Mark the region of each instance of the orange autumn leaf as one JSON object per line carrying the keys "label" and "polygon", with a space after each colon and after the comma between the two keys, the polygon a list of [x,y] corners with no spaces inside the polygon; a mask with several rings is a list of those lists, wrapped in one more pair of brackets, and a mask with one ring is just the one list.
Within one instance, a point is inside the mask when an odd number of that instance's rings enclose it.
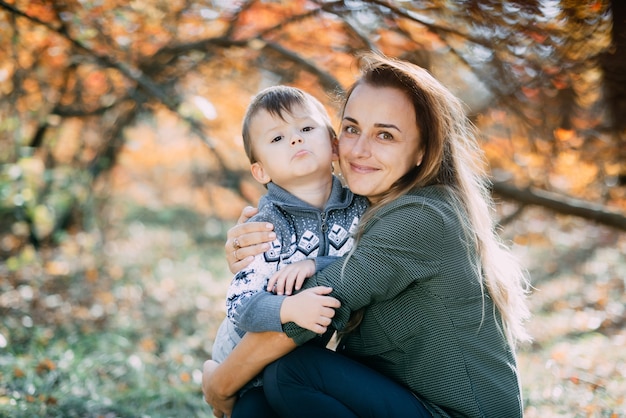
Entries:
{"label": "orange autumn leaf", "polygon": [[564,142],[571,140],[575,135],[575,131],[569,129],[559,128],[554,131],[554,138],[558,140]]}
{"label": "orange autumn leaf", "polygon": [[183,372],[180,374],[180,378],[181,382],[185,383],[189,383],[191,380],[191,375],[187,372]]}
{"label": "orange autumn leaf", "polygon": [[84,86],[90,94],[96,95],[100,95],[106,93],[109,89],[109,87],[106,75],[101,71],[92,71],[86,78],[84,82]]}
{"label": "orange autumn leaf", "polygon": [[149,352],[153,352],[157,349],[157,345],[153,338],[147,337],[140,341],[139,345],[143,351]]}
{"label": "orange autumn leaf", "polygon": [[595,1],[589,4],[589,10],[593,13],[599,13],[602,11],[603,7],[603,2],[598,0],[599,1]]}
{"label": "orange autumn leaf", "polygon": [[547,34],[534,31],[528,33],[529,37],[532,39],[537,43],[542,44],[546,41],[547,38]]}
{"label": "orange autumn leaf", "polygon": [[541,92],[542,91],[538,88],[526,87],[522,87],[521,90],[524,95],[529,99],[534,100],[538,99],[539,96]]}
{"label": "orange autumn leaf", "polygon": [[56,14],[53,7],[51,3],[33,0],[31,0],[28,5],[25,11],[26,15],[36,18],[44,22],[53,22],[56,18]]}
{"label": "orange autumn leaf", "polygon": [[13,374],[15,378],[21,378],[25,377],[26,374],[25,373],[23,370],[17,367],[16,366],[13,370]]}
{"label": "orange autumn leaf", "polygon": [[90,268],[85,271],[85,277],[89,282],[94,283],[98,280],[99,276],[99,271],[95,268]]}
{"label": "orange autumn leaf", "polygon": [[56,365],[55,364],[51,359],[47,358],[41,361],[40,361],[36,368],[36,372],[39,374],[42,374],[56,369]]}
{"label": "orange autumn leaf", "polygon": [[562,90],[568,87],[569,87],[569,83],[564,78],[560,77],[556,77],[551,79],[551,82],[554,87],[559,90]]}

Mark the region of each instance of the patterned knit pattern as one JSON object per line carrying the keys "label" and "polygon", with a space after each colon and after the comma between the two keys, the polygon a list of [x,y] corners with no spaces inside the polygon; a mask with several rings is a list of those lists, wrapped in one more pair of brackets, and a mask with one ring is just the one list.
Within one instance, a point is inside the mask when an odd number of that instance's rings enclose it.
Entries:
{"label": "patterned knit pattern", "polygon": [[343,187],[337,178],[333,176],[333,185],[330,198],[322,211],[300,200],[273,183],[268,184],[268,192],[259,202],[259,213],[249,220],[273,223],[277,238],[271,244],[271,249],[265,253],[257,256],[251,264],[235,276],[228,291],[227,298],[227,317],[235,324],[240,335],[245,332],[282,331],[282,325],[280,321],[280,305],[283,297],[273,297],[265,290],[269,277],[285,265],[313,257],[322,267],[352,249],[354,240],[352,236],[356,229],[359,220],[368,205],[364,197],[356,196],[348,189]]}
{"label": "patterned knit pattern", "polygon": [[[343,259],[333,263],[306,282],[305,287],[321,285],[334,287],[333,293],[342,303],[332,325],[341,330],[346,324],[352,311],[365,308],[364,318],[359,328],[341,341],[338,350],[404,384],[434,409],[434,415],[444,417],[499,417],[514,418],[523,416],[521,392],[514,352],[499,329],[501,322],[488,295],[482,296],[478,275],[470,266],[477,258],[475,251],[464,239],[460,222],[448,192],[438,185],[417,190],[390,203],[366,227],[365,232],[352,256],[348,260],[342,277]],[[300,344],[308,340],[315,335],[291,323],[284,326],[286,333]]]}

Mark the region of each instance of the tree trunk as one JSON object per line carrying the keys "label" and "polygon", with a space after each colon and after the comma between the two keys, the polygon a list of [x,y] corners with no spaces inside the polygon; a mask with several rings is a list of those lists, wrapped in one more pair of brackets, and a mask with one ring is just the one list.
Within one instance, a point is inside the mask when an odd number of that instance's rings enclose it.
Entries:
{"label": "tree trunk", "polygon": [[618,0],[611,3],[613,17],[612,40],[612,45],[610,49],[602,55],[601,63],[604,73],[605,92],[611,112],[614,127],[619,131],[626,129],[626,18],[626,3],[622,0]]}
{"label": "tree trunk", "polygon": [[611,9],[613,17],[612,38],[612,45],[608,52],[603,54],[600,61],[604,74],[604,91],[609,109],[612,125],[617,143],[617,150],[622,167],[619,180],[620,185],[626,185],[626,3],[622,0],[613,0],[611,3]]}

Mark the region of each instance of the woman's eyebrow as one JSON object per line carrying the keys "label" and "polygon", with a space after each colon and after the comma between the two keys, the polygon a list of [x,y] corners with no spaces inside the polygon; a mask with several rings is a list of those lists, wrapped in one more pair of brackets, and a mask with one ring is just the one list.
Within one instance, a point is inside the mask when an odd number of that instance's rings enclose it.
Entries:
{"label": "woman's eyebrow", "polygon": [[389,124],[377,123],[373,126],[380,128],[383,128],[387,129],[391,128],[401,132],[401,131],[396,125],[392,124]]}
{"label": "woman's eyebrow", "polygon": [[[393,129],[397,130],[398,132],[402,132],[396,125],[392,124],[379,123],[375,123],[374,126],[378,128]],[[342,119],[347,120],[347,121],[358,125],[358,121],[352,117],[346,116]]]}

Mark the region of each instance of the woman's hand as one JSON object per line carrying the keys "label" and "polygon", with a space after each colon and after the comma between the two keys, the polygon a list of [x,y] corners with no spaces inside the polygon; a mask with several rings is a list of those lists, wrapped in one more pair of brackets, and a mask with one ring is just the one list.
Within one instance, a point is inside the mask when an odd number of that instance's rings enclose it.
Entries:
{"label": "woman's hand", "polygon": [[212,379],[215,371],[219,367],[218,363],[212,360],[207,360],[204,364],[203,369],[202,384],[202,388],[206,402],[212,407],[214,416],[218,418],[222,418],[225,416],[230,416],[235,402],[236,396],[228,396],[220,393],[215,386],[215,381]]}
{"label": "woman's hand", "polygon": [[244,223],[259,211],[258,209],[249,206],[244,208],[238,220],[236,225],[229,229],[225,246],[225,252],[230,271],[234,274],[249,265],[257,254],[260,254],[270,249],[269,243],[275,239],[276,235],[273,231],[273,226],[271,223],[259,222]]}
{"label": "woman's hand", "polygon": [[214,415],[219,418],[231,415],[238,391],[248,382],[260,373],[264,367],[297,347],[294,341],[281,332],[264,332],[260,333],[248,332],[236,346],[223,363],[219,364],[212,360],[207,360],[203,366],[202,388],[206,402],[212,406]]}

